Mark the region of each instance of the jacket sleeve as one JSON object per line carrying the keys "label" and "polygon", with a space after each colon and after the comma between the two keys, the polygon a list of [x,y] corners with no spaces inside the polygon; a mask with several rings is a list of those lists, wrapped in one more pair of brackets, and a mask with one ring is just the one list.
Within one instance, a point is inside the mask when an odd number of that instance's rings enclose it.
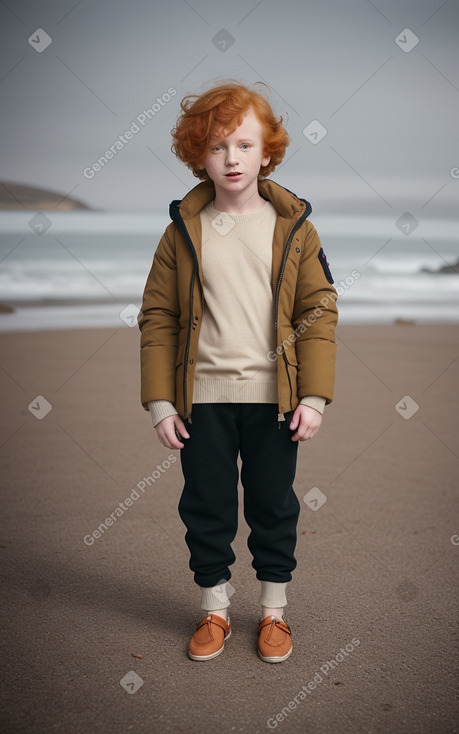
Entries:
{"label": "jacket sleeve", "polygon": [[177,350],[180,311],[177,290],[177,276],[175,250],[173,244],[173,223],[166,230],[157,247],[145,286],[141,311],[138,322],[141,333],[140,347],[141,365],[141,402],[145,410],[148,410],[148,401],[167,400],[175,404],[175,365]]}
{"label": "jacket sleeve", "polygon": [[331,273],[322,248],[319,236],[314,226],[308,221],[304,247],[300,261],[293,317],[293,324],[296,336],[295,348],[298,365],[298,396],[316,395],[325,398],[327,405],[332,401],[334,389],[336,352],[335,330],[338,320],[338,313],[336,305],[337,292],[333,286]]}

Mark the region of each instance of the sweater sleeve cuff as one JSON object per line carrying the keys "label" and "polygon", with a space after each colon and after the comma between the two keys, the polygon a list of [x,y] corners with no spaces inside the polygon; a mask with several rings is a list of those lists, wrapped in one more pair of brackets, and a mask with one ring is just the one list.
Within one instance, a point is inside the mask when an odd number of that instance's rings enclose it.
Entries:
{"label": "sweater sleeve cuff", "polygon": [[172,402],[165,400],[157,400],[153,401],[149,401],[148,406],[152,421],[154,427],[162,420],[167,417],[178,414]]}
{"label": "sweater sleeve cuff", "polygon": [[312,408],[316,410],[320,413],[323,414],[326,402],[326,399],[318,396],[307,396],[300,399],[300,404],[305,405]]}

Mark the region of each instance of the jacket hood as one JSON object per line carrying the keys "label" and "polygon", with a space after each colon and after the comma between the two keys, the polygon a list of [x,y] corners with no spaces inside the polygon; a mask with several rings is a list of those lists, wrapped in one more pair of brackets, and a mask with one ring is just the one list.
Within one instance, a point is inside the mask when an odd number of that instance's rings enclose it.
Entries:
{"label": "jacket hood", "polygon": [[[278,212],[279,216],[290,219],[301,216],[308,217],[313,209],[307,200],[299,198],[289,190],[269,179],[263,179],[258,181],[258,189],[261,196],[272,203]],[[209,180],[196,185],[182,200],[175,200],[170,204],[169,213],[172,220],[178,224],[185,220],[195,216],[209,203],[215,199],[215,187],[213,181]]]}

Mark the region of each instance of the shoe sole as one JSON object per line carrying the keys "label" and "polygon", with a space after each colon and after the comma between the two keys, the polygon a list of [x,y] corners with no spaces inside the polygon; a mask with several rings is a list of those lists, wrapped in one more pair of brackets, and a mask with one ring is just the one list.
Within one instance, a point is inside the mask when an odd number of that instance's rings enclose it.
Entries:
{"label": "shoe sole", "polygon": [[285,661],[285,659],[286,661],[293,651],[293,646],[286,655],[281,657],[270,657],[262,656],[259,650],[257,650],[258,655],[261,660],[265,662],[272,663],[279,663]]}
{"label": "shoe sole", "polygon": [[228,640],[231,635],[232,630],[230,630],[228,634],[225,636],[222,647],[216,652],[206,656],[199,656],[193,654],[188,651],[188,655],[191,660],[196,661],[206,661],[215,658],[223,652],[226,640]]}

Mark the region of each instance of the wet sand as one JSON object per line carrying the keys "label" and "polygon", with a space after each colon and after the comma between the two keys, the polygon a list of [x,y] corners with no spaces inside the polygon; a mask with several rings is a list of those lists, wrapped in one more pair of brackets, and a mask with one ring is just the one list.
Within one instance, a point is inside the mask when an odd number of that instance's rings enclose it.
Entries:
{"label": "wet sand", "polygon": [[[246,544],[248,531],[242,512],[242,487],[239,531],[233,546],[238,559],[232,568],[232,635],[223,654],[209,663],[194,663],[186,657],[187,642],[202,614],[177,509],[182,485],[179,454],[162,448],[139,400],[139,333],[133,328],[0,334],[2,517],[1,544],[3,588],[2,623],[3,683],[1,732],[75,732],[254,733],[275,730],[286,733],[444,733],[458,731],[457,678],[457,601],[459,546],[458,502],[459,434],[459,326],[340,326],[336,394],[317,437],[299,448],[299,464],[295,488],[302,505],[298,527],[297,566],[288,589],[287,619],[293,631],[294,654],[283,665],[268,665],[256,657],[259,588]],[[302,498],[316,486],[327,500],[314,510]]]}

